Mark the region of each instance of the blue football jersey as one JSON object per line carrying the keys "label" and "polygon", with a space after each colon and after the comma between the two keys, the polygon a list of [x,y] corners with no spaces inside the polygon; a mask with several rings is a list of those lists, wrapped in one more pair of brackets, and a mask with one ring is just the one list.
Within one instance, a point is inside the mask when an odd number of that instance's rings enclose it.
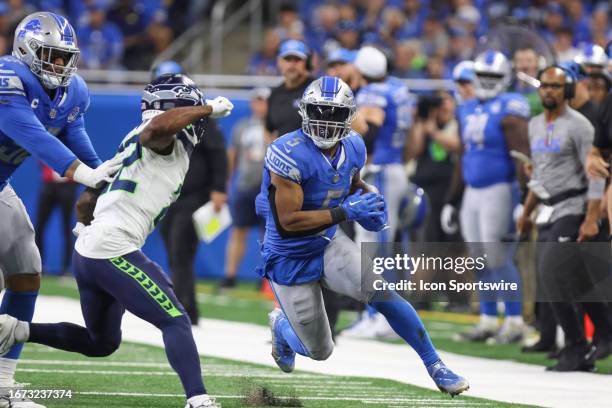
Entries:
{"label": "blue football jersey", "polygon": [[[77,157],[91,167],[97,167],[100,162],[91,145],[84,130],[83,115],[89,104],[89,94],[85,82],[76,74],[68,86],[58,88],[53,99],[46,93],[38,78],[31,72],[28,66],[11,56],[0,57],[0,189],[2,189],[16,168],[31,154],[36,154],[61,175]],[[48,132],[60,140],[64,146],[61,146],[49,137]],[[69,149],[80,151],[75,156]],[[67,129],[72,129],[72,133]]]}
{"label": "blue football jersey", "polygon": [[[264,200],[268,195],[271,184],[271,172],[302,186],[304,196],[302,210],[316,210],[338,206],[349,193],[353,177],[365,165],[366,153],[362,137],[354,132],[348,137],[341,140],[339,149],[331,162],[301,129],[280,137],[269,146],[266,153],[261,191],[258,200],[258,213],[266,217],[266,230],[263,246],[263,254],[273,254],[291,258],[309,258],[318,257],[322,259],[323,251],[333,236],[337,228],[335,225],[317,234],[293,238],[282,238],[278,232],[268,200]],[[318,278],[322,270],[312,271],[311,276],[293,276],[289,279],[277,279],[281,281],[301,282]],[[300,274],[309,275],[309,271],[287,270],[287,274]]]}
{"label": "blue football jersey", "polygon": [[515,165],[509,153],[503,132],[502,123],[503,119],[510,115],[528,119],[530,112],[529,104],[526,98],[516,93],[504,93],[496,97],[483,101],[474,98],[466,101],[457,108],[457,115],[460,126],[460,133],[464,149],[463,160],[463,177],[466,184],[473,187],[479,188],[502,182],[512,182],[515,178]]}
{"label": "blue football jersey", "polygon": [[405,84],[397,78],[389,77],[383,82],[371,83],[359,89],[356,96],[356,103],[358,107],[377,107],[383,109],[385,113],[385,118],[376,138],[372,155],[372,164],[384,164],[401,163],[407,138],[407,133],[412,124],[412,118],[414,107],[414,100]]}

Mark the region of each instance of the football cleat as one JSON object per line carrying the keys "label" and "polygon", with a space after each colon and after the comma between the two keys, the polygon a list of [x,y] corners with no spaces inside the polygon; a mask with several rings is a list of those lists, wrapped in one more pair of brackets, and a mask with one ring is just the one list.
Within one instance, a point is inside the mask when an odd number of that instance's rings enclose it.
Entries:
{"label": "football cleat", "polygon": [[214,398],[207,395],[208,394],[204,394],[194,397],[190,398],[191,403],[189,400],[185,408],[222,408],[220,404],[216,402]]}
{"label": "football cleat", "polygon": [[505,319],[505,320],[500,329],[495,335],[496,336],[491,337],[486,340],[487,344],[491,345],[496,344],[507,344],[518,343],[523,340],[524,334],[524,325],[522,321],[518,322]]}
{"label": "football cleat", "polygon": [[23,384],[19,384],[12,380],[8,383],[4,382],[0,383],[0,408],[46,408],[45,406],[37,403],[26,397],[26,396],[19,392],[23,390]]}
{"label": "football cleat", "polygon": [[286,318],[282,310],[277,308],[268,314],[271,328],[272,340],[272,356],[279,367],[283,372],[289,373],[293,371],[295,366],[295,358],[296,354],[284,339],[279,331],[279,323]]}
{"label": "football cleat", "polygon": [[0,355],[6,354],[16,342],[15,339],[15,331],[18,325],[19,321],[15,318],[6,314],[2,314],[4,315],[0,315]]}
{"label": "football cleat", "polygon": [[466,379],[456,374],[446,367],[444,363],[440,360],[439,360],[426,368],[430,376],[434,381],[437,386],[442,392],[447,393],[453,397],[469,389],[469,384]]}
{"label": "football cleat", "polygon": [[340,335],[344,337],[356,338],[365,339],[376,339],[376,322],[373,316],[369,315],[368,311],[363,311],[360,316],[358,320],[354,322],[351,326],[341,331]]}
{"label": "football cleat", "polygon": [[464,332],[457,334],[453,337],[454,340],[459,341],[480,342],[483,342],[492,337],[496,334],[497,330],[496,325],[491,325],[481,321],[476,325]]}

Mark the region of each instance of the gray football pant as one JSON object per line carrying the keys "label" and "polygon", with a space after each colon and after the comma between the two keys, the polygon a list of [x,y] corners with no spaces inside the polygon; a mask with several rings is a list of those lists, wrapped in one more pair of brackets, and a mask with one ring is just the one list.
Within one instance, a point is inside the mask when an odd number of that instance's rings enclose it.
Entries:
{"label": "gray football pant", "polygon": [[26,211],[25,207],[10,185],[6,185],[0,193],[0,271],[5,279],[9,276],[17,274],[36,274],[41,272],[41,259],[38,248],[35,243],[35,236],[34,229]]}
{"label": "gray football pant", "polygon": [[348,296],[363,303],[368,303],[374,294],[373,284],[374,276],[370,273],[363,275],[369,280],[362,285],[361,262],[361,252],[359,247],[338,229],[338,231],[324,252],[324,273],[321,280],[291,286],[281,285],[271,282],[272,287],[279,303],[295,332],[314,360],[325,360],[333,351],[333,345],[332,335],[324,305],[321,290],[322,286],[334,292]]}

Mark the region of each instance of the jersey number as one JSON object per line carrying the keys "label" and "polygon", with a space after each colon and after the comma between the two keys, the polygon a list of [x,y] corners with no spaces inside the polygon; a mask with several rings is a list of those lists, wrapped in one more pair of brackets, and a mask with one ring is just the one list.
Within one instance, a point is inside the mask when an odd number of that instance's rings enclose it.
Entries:
{"label": "jersey number", "polygon": [[126,191],[130,193],[134,193],[138,183],[128,179],[121,179],[120,177],[122,172],[124,168],[128,167],[137,161],[142,158],[142,146],[137,142],[138,138],[133,138],[126,144],[119,149],[119,152],[123,151],[127,146],[132,143],[136,143],[136,147],[132,153],[128,157],[123,160],[123,167],[119,171],[115,179],[109,186],[108,191],[115,191],[117,190]]}
{"label": "jersey number", "polygon": [[484,144],[485,134],[485,130],[489,115],[485,113],[481,114],[475,115],[470,115],[466,117],[466,125],[464,131],[464,135],[465,143],[469,143],[474,144],[481,146]]}

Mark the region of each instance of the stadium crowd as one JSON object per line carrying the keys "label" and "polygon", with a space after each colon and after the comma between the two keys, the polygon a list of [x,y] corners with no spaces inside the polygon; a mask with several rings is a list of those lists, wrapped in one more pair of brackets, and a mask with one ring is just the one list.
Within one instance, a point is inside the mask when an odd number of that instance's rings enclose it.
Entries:
{"label": "stadium crowd", "polygon": [[277,74],[276,55],[280,42],[289,38],[304,40],[322,60],[337,48],[356,50],[365,45],[373,45],[385,51],[393,60],[392,75],[402,78],[450,78],[452,70],[457,63],[472,56],[479,38],[487,33],[500,21],[510,18],[522,25],[532,27],[551,45],[560,61],[569,60],[576,56],[582,43],[592,43],[604,47],[612,38],[612,32],[609,25],[610,9],[609,3],[604,1],[563,0],[556,2],[548,1],[430,0],[421,1],[417,0],[329,1],[316,0],[300,2],[287,2],[282,4],[277,25],[266,32],[262,49],[252,57],[245,73],[252,74]]}
{"label": "stadium crowd", "polygon": [[167,48],[175,38],[205,13],[210,2],[206,0],[199,1],[179,0],[167,1],[155,0],[11,0],[0,2],[0,55],[7,54],[13,42],[13,34],[17,25],[24,17],[37,10],[43,10],[55,12],[68,18],[75,28],[81,51],[79,66],[88,69],[115,69],[148,70],[155,56]]}

